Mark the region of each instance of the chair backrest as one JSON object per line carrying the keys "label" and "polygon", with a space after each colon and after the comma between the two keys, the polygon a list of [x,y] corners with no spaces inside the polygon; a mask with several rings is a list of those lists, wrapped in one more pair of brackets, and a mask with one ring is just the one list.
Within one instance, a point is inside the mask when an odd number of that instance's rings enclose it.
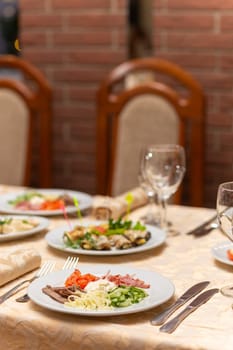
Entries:
{"label": "chair backrest", "polygon": [[36,129],[36,137],[39,141],[38,163],[39,175],[38,187],[47,187],[51,186],[51,136],[52,96],[51,89],[46,79],[38,69],[28,62],[16,56],[10,55],[1,55],[0,58],[0,155],[1,168],[0,175],[0,183],[26,186],[30,185],[32,164],[33,160],[33,133]]}
{"label": "chair backrest", "polygon": [[[204,94],[199,84],[191,75],[175,64],[167,61],[155,58],[142,58],[128,61],[115,68],[102,83],[97,93],[97,193],[115,196],[138,185],[138,175],[140,154],[141,148],[149,144],[168,143],[177,143],[185,147],[187,159],[188,197],[188,204],[198,206],[203,205],[204,159]],[[176,203],[181,203],[181,190],[176,197]]]}

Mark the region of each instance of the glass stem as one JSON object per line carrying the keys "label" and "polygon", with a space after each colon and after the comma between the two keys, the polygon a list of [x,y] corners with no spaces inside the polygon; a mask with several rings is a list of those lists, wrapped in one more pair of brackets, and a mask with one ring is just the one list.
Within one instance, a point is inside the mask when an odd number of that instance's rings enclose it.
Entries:
{"label": "glass stem", "polygon": [[155,202],[154,195],[148,195],[148,202],[149,202],[148,206],[147,217],[150,218],[148,217],[153,217],[154,207]]}
{"label": "glass stem", "polygon": [[161,228],[165,228],[167,225],[167,201],[160,196],[158,196],[159,213],[160,217],[160,224]]}

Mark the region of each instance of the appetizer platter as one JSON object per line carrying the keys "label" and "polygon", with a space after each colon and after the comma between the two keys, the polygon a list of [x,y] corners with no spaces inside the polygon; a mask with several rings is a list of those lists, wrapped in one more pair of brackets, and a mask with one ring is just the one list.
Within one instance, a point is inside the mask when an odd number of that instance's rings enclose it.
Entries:
{"label": "appetizer platter", "polygon": [[49,224],[49,220],[45,218],[37,216],[38,217],[28,216],[15,216],[12,215],[8,216],[0,216],[0,242],[18,239],[27,237],[38,233],[47,228]]}
{"label": "appetizer platter", "polygon": [[124,266],[107,265],[101,266],[96,265],[94,266],[84,266],[78,270],[64,270],[51,273],[43,277],[39,278],[30,284],[28,291],[29,296],[33,302],[47,309],[59,312],[78,315],[91,316],[108,316],[129,314],[150,309],[163,303],[170,299],[174,293],[174,285],[169,279],[155,272],[144,270],[136,269],[132,267]]}
{"label": "appetizer platter", "polygon": [[219,261],[225,264],[233,266],[233,254],[231,254],[231,252],[233,253],[233,246],[232,242],[228,241],[224,242],[222,242],[213,247],[211,251],[214,258]]}
{"label": "appetizer platter", "polygon": [[28,190],[23,192],[17,193],[11,193],[1,196],[0,201],[0,211],[4,213],[11,214],[20,214],[48,216],[53,215],[63,215],[63,208],[65,207],[67,213],[71,213],[76,211],[77,209],[74,204],[74,199],[78,202],[80,210],[84,210],[90,207],[92,203],[92,197],[86,193],[73,191],[69,190],[51,189],[39,189],[35,190]]}
{"label": "appetizer platter", "polygon": [[166,233],[162,230],[153,226],[147,225],[143,225],[139,222],[133,222],[130,220],[125,220],[119,219],[115,221],[112,218],[107,221],[95,221],[79,220],[73,227],[65,226],[56,228],[48,233],[45,238],[49,246],[59,250],[66,251],[74,254],[99,255],[119,255],[135,253],[145,251],[156,247],[164,243],[166,238]]}

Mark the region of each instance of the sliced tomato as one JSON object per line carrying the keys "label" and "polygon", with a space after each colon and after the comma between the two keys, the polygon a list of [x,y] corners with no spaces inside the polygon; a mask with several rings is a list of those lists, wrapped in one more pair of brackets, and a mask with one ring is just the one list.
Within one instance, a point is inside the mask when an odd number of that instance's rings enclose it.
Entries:
{"label": "sliced tomato", "polygon": [[227,249],[227,255],[229,259],[233,261],[233,249],[229,249],[228,251]]}
{"label": "sliced tomato", "polygon": [[82,289],[84,289],[87,285],[89,282],[98,280],[99,278],[89,273],[85,274],[82,275],[78,269],[77,269],[66,279],[65,284],[66,287],[74,285],[79,287]]}
{"label": "sliced tomato", "polygon": [[61,209],[64,205],[64,201],[60,199],[56,199],[58,200],[46,200],[41,206],[41,210],[54,210]]}
{"label": "sliced tomato", "polygon": [[107,231],[107,228],[103,226],[99,225],[101,226],[95,226],[94,229],[96,231],[103,234]]}

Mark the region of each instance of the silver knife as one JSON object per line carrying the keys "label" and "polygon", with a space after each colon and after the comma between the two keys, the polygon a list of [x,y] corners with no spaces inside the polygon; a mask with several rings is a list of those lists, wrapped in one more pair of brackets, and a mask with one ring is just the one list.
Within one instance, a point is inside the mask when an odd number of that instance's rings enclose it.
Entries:
{"label": "silver knife", "polygon": [[189,300],[203,290],[210,282],[208,281],[204,281],[194,285],[190,288],[182,295],[177,299],[175,303],[174,303],[166,309],[161,313],[157,315],[151,320],[151,324],[154,325],[160,325],[164,323],[169,316],[187,301]]}
{"label": "silver knife", "polygon": [[219,292],[219,289],[215,288],[214,289],[210,289],[202,293],[197,297],[182,311],[175,317],[171,320],[164,324],[160,329],[161,332],[172,333],[177,327],[187,316],[209,300],[212,296],[218,292]]}
{"label": "silver knife", "polygon": [[201,230],[212,223],[214,221],[217,219],[217,214],[215,214],[215,215],[211,217],[211,218],[195,228],[187,232],[186,234],[189,235],[195,234],[196,232]]}

